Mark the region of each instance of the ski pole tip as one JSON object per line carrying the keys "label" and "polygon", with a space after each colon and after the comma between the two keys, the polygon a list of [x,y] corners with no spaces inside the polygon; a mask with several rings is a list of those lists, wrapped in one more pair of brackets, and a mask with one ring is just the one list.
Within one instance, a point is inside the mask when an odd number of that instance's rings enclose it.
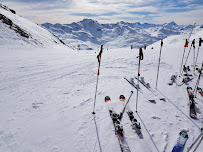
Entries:
{"label": "ski pole tip", "polygon": [[135,92],[131,91],[132,94]]}
{"label": "ski pole tip", "polygon": [[93,110],[92,114],[96,114]]}

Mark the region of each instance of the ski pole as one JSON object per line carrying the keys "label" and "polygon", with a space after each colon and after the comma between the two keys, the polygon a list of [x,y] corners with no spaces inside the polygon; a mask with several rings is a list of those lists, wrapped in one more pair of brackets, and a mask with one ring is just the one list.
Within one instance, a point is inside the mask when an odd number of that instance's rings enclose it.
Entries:
{"label": "ski pole", "polygon": [[202,131],[200,134],[195,140],[192,144],[188,149],[187,152],[189,152],[200,138],[203,136],[203,131],[202,130],[203,128],[201,128],[201,132]]}
{"label": "ski pole", "polygon": [[[192,47],[195,42],[195,39],[194,39],[191,44],[188,54],[185,61],[184,65],[186,65],[190,52]],[[182,70],[181,73],[182,75]]]}
{"label": "ski pole", "polygon": [[193,27],[189,35],[189,38],[185,40],[187,41],[186,42],[184,46],[184,50],[182,59],[181,64],[180,70],[179,77],[181,76],[182,66],[185,52],[187,45],[188,47],[189,39],[190,39],[191,35],[196,23],[194,23]]}
{"label": "ski pole", "polygon": [[193,50],[194,48],[193,57],[193,67],[194,65],[193,70],[193,74],[195,74],[195,65],[196,67],[195,62],[195,40],[194,38]]}
{"label": "ski pole", "polygon": [[186,47],[187,47],[189,42],[188,42],[187,38],[184,46],[183,58],[182,56],[182,58],[180,71],[179,76],[179,78],[181,74],[183,61],[185,53]]}
{"label": "ski pole", "polygon": [[[139,53],[139,57],[138,55],[139,59],[138,72],[138,78],[137,85],[139,88],[139,83],[140,69],[140,60],[143,60],[143,55],[142,48],[140,48]],[[136,111],[137,113],[137,109],[138,97],[138,90],[137,88],[137,92],[136,103]]]}
{"label": "ski pole", "polygon": [[103,51],[103,45],[101,45],[101,49],[98,55],[97,54],[98,63],[99,61],[98,69],[97,78],[96,87],[95,94],[94,105],[92,114],[95,114],[95,108],[96,98],[97,92],[98,82],[99,76],[100,72],[99,74],[101,60],[101,55]]}
{"label": "ski pole", "polygon": [[199,75],[194,89],[193,93],[196,98],[197,90],[201,76],[203,68],[203,61],[202,64],[201,69],[199,69]]}
{"label": "ski pole", "polygon": [[163,38],[161,41],[160,53],[159,58],[158,68],[157,73],[156,86],[156,90],[157,88],[158,76],[159,72],[160,62],[161,58],[161,54],[163,43]]}
{"label": "ski pole", "polygon": [[201,143],[203,139],[203,135],[199,142],[195,148],[193,152],[196,152],[197,149]]}
{"label": "ski pole", "polygon": [[201,44],[203,41],[200,37],[199,39],[199,45],[197,54],[195,64],[196,65],[199,52],[199,51]]}
{"label": "ski pole", "polygon": [[[191,44],[188,54],[186,58],[185,63],[183,66],[183,68],[186,64],[191,50],[192,46],[195,48],[195,39],[194,39]],[[183,69],[181,72],[181,76],[183,71]]]}
{"label": "ski pole", "polygon": [[131,91],[131,93],[122,111],[120,115],[120,120],[122,120],[123,115],[125,111],[127,105],[130,100],[131,97],[133,93],[133,91]]}

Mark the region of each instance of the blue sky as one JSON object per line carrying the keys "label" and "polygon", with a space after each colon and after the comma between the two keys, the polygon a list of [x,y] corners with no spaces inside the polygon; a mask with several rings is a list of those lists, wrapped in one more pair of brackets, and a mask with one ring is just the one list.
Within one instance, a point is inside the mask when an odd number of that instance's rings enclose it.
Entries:
{"label": "blue sky", "polygon": [[94,19],[101,23],[114,23],[122,20],[127,22],[156,23],[160,24],[173,21],[179,24],[191,24],[195,23],[199,24],[203,24],[203,0],[0,0],[0,3],[9,7],[16,10],[17,14],[26,18],[34,22],[39,24],[47,22],[54,23],[65,23],[65,24],[79,21],[85,18],[89,18]]}

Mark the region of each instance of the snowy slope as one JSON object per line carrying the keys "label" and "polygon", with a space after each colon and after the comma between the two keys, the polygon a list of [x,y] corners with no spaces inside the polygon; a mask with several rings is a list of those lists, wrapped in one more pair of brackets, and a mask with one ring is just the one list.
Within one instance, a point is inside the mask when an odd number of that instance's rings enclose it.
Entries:
{"label": "snowy slope", "polygon": [[10,11],[10,9],[0,4],[0,45],[2,46],[11,47],[14,45],[20,47],[31,46],[31,45],[35,46],[50,47],[55,47],[64,46],[63,42],[51,33],[45,29],[34,23],[15,14],[15,11]]}
{"label": "snowy slope", "polygon": [[[55,34],[59,37],[68,45],[76,49],[79,43],[81,49],[94,49],[98,47],[102,44],[105,44],[109,48],[114,48],[129,47],[132,45],[136,47],[153,44],[154,42],[172,35],[177,35],[181,33],[189,33],[189,31],[194,25],[188,25],[186,26],[182,25],[178,25],[173,22],[162,24],[152,24],[146,23],[142,24],[138,22],[139,23],[130,23],[121,21],[115,24],[99,24],[96,20],[88,19],[84,19],[78,22],[74,22],[71,24],[56,24],[46,23],[41,25]],[[196,26],[199,27],[201,26]]]}
{"label": "snowy slope", "polygon": [[[131,48],[109,49],[104,45],[104,51],[102,55],[96,104],[96,115],[91,114],[93,106],[98,64],[96,56],[99,52],[94,50],[84,51],[74,51],[69,48],[42,48],[38,47],[20,48],[15,47],[20,40],[16,39],[12,45],[3,39],[6,42],[1,44],[0,55],[0,80],[1,84],[0,89],[0,151],[5,152],[22,152],[26,151],[33,152],[65,152],[69,151],[74,152],[119,152],[120,150],[117,139],[115,135],[113,125],[104,102],[104,96],[109,95],[114,103],[117,102],[117,113],[122,107],[119,98],[120,94],[124,95],[128,98],[132,89],[135,92],[129,103],[130,108],[135,111],[136,90],[128,84],[124,77],[130,78],[137,75],[138,61],[136,57],[138,56],[138,49],[129,50]],[[188,35],[189,34],[173,36],[164,39],[158,85],[158,91],[155,92],[158,96],[165,97],[166,101],[156,100],[155,104],[147,101],[146,98],[152,98],[152,94],[140,86],[148,96],[139,95],[138,110],[136,117],[141,124],[144,139],[139,139],[135,132],[131,129],[130,122],[125,114],[122,122],[124,127],[126,138],[132,152],[167,152],[171,151],[178,137],[178,133],[183,129],[188,131],[189,138],[186,144],[185,151],[200,133],[200,128],[203,127],[203,99],[199,94],[195,100],[197,108],[197,120],[189,119],[188,98],[186,91],[187,86],[194,87],[197,79],[197,73],[189,84],[178,87],[174,84],[173,86],[168,86],[167,83],[171,75],[179,72],[180,64],[183,51],[183,46]],[[140,74],[145,77],[145,81],[150,83],[151,87],[155,89],[156,75],[160,45],[160,41],[147,47],[144,53],[144,60],[141,61],[141,69]],[[190,40],[196,38],[196,52],[197,50],[197,40],[203,36],[203,31],[194,30]],[[203,48],[201,47],[197,64],[200,66],[203,58]],[[188,61],[188,65],[192,65],[192,52]],[[201,152],[203,145],[202,143],[197,152]],[[201,76],[200,86],[203,88],[203,82]],[[16,24],[22,19],[17,18]],[[13,48],[8,48],[9,44]],[[8,13],[1,10],[4,14]]]}

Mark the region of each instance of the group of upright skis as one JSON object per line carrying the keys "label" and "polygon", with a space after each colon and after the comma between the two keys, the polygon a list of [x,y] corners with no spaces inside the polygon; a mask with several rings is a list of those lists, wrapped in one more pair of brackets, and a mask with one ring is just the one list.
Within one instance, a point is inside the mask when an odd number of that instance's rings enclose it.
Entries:
{"label": "group of upright skis", "polygon": [[[203,96],[203,91],[201,87],[199,85],[200,79],[202,75],[203,67],[203,62],[202,65],[200,69],[198,67],[197,70],[199,74],[196,84],[193,89],[191,86],[187,86],[186,90],[187,90],[188,97],[189,101],[188,103],[189,107],[189,114],[191,118],[196,119],[197,117],[197,115],[195,109],[195,99],[198,92],[202,98]],[[171,85],[173,85],[174,82],[176,82],[177,86],[182,86],[180,85],[186,84],[193,79],[193,75],[188,73],[190,70],[189,66],[185,67],[183,67],[183,73],[184,71],[182,81],[177,82],[178,80],[177,76],[176,75],[172,75],[170,80],[168,84]],[[178,79],[181,80],[181,78]]]}

